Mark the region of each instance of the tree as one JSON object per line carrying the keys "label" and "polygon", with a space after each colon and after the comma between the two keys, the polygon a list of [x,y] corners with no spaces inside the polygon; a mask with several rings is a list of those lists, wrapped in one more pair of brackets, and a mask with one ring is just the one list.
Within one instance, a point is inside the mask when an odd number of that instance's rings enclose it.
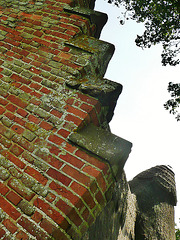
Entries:
{"label": "tree", "polygon": [[176,236],[176,240],[180,240],[180,229],[176,228],[175,232]]}
{"label": "tree", "polygon": [[[168,65],[174,66],[180,64],[179,54],[180,56],[180,4],[179,0],[108,0],[109,3],[113,3],[118,6],[124,6],[125,10],[123,13],[123,19],[119,20],[121,24],[124,24],[127,19],[132,19],[145,24],[145,30],[142,36],[137,35],[137,37],[135,41],[137,46],[144,48],[149,48],[153,45],[161,43],[163,47],[163,51],[161,55],[162,59],[162,65],[164,66]],[[172,114],[176,115],[176,118],[179,122],[180,118],[180,115],[177,110],[180,105],[180,84],[169,83],[168,89],[173,99],[168,100],[164,105],[165,109],[168,110]]]}
{"label": "tree", "polygon": [[178,120],[176,121],[180,121],[180,114],[177,109],[179,108],[180,104],[180,83],[175,83],[177,84],[170,82],[168,86],[168,91],[170,92],[172,99],[168,100],[164,105],[164,106],[167,111],[168,109],[170,113],[175,115],[177,117],[174,117]]}

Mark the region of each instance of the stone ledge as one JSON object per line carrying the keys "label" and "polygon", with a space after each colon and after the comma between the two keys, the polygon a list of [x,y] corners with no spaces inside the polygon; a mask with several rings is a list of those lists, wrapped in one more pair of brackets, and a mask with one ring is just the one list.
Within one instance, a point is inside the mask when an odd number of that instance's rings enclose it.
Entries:
{"label": "stone ledge", "polygon": [[69,6],[68,6],[64,8],[64,11],[69,13],[73,13],[77,15],[83,16],[89,19],[91,23],[96,25],[96,30],[94,34],[94,37],[99,38],[101,33],[102,29],[106,23],[108,19],[108,18],[107,14],[92,10],[93,9],[89,9],[80,7],[77,6],[73,8]]}
{"label": "stone ledge", "polygon": [[121,174],[126,161],[131,151],[132,145],[133,144],[101,128],[97,127],[92,124],[90,124],[77,132],[73,133],[69,136],[69,140],[72,142],[94,154],[104,160],[108,162],[112,168],[114,175],[114,176],[118,178],[119,174]]}

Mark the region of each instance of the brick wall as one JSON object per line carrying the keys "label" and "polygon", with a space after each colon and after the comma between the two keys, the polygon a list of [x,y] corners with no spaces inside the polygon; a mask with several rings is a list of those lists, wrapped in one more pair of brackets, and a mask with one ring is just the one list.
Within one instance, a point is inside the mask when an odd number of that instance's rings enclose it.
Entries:
{"label": "brick wall", "polygon": [[[120,85],[103,78],[106,68],[114,50],[112,45],[96,39],[107,19],[106,15],[90,10],[94,3],[86,0],[33,0],[15,1],[0,0],[0,151],[0,239],[7,239],[80,239],[112,197],[111,193],[116,179],[122,171],[123,165],[128,156],[132,145],[128,143],[128,151],[123,144],[127,142],[122,139],[120,148],[116,156],[112,155],[113,162],[99,153],[100,144],[94,152],[86,146],[75,141],[71,141],[70,135],[78,133],[81,137],[81,130],[91,125],[103,128],[102,135],[108,132],[108,123],[111,119],[117,99],[122,89]],[[119,164],[116,158],[118,154],[123,160],[123,164]],[[112,135],[113,139],[118,138]]]}

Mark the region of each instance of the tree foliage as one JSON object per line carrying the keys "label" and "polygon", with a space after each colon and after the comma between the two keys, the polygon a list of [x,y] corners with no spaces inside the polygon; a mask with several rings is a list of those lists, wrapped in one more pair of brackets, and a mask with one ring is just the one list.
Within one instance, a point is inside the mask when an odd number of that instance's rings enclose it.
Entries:
{"label": "tree foliage", "polygon": [[149,49],[153,45],[160,43],[162,43],[163,47],[162,59],[162,63],[165,67],[168,64],[173,66],[179,64],[180,60],[177,58],[180,53],[180,5],[179,0],[108,0],[109,3],[113,3],[118,6],[124,5],[126,10],[124,13],[124,20],[120,21],[121,25],[126,19],[132,19],[138,21],[136,22],[141,22],[145,23],[145,30],[143,36],[137,36],[136,41],[137,46],[144,48],[148,47]]}
{"label": "tree foliage", "polygon": [[[123,15],[123,19],[119,20],[121,24],[124,24],[125,20],[129,18],[145,24],[145,30],[142,36],[137,35],[137,37],[135,41],[137,46],[144,48],[149,48],[153,45],[161,43],[163,47],[163,51],[161,55],[162,59],[162,65],[164,66],[168,65],[174,66],[180,63],[179,54],[180,56],[180,4],[179,0],[108,0],[109,3],[113,3],[118,6],[124,6],[126,10],[124,11]],[[168,100],[164,105],[165,109],[169,110],[170,113],[175,115],[177,120],[180,120],[180,115],[177,110],[180,105],[180,84],[169,83],[168,90],[170,92],[172,99]]]}
{"label": "tree foliage", "polygon": [[180,121],[180,112],[179,114],[178,109],[180,106],[180,83],[174,83],[170,82],[168,86],[168,90],[170,93],[172,98],[165,103],[164,106],[167,111],[168,109],[170,113],[175,115],[175,119],[176,117],[177,121]]}
{"label": "tree foliage", "polygon": [[176,240],[180,240],[180,229],[176,228],[175,232],[176,236]]}

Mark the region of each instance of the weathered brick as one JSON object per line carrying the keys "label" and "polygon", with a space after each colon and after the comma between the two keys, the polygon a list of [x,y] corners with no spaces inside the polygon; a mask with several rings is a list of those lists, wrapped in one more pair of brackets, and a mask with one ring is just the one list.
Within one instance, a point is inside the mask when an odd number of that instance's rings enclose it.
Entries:
{"label": "weathered brick", "polygon": [[0,179],[4,180],[4,181],[8,179],[10,175],[7,169],[6,169],[2,167],[0,167]]}
{"label": "weathered brick", "polygon": [[16,117],[15,116],[14,121],[22,126],[26,125],[25,124],[25,122],[22,118]]}
{"label": "weathered brick", "polygon": [[15,104],[16,105],[22,108],[25,108],[27,105],[27,103],[19,98],[13,95],[9,95],[7,99],[8,100]]}
{"label": "weathered brick", "polygon": [[20,208],[22,212],[29,216],[31,216],[34,212],[35,210],[33,206],[29,204],[30,203],[25,200],[23,200],[19,202],[18,207]]}
{"label": "weathered brick", "polygon": [[56,169],[60,169],[60,168],[63,164],[62,160],[61,162],[60,159],[57,158],[48,153],[44,152],[43,149],[39,149],[35,154],[39,157],[45,161],[49,164],[56,168]]}
{"label": "weathered brick", "polygon": [[10,149],[10,150],[13,154],[17,156],[21,155],[21,154],[24,150],[22,148],[15,144],[13,144],[11,148]]}
{"label": "weathered brick", "polygon": [[18,193],[24,198],[28,201],[29,201],[33,198],[35,194],[28,188],[24,185],[23,184],[21,181],[14,178],[11,178],[8,183],[8,185]]}
{"label": "weathered brick", "polygon": [[35,237],[36,237],[37,240],[47,240],[48,238],[47,234],[38,227],[37,224],[34,223],[27,218],[23,217],[22,217],[18,220],[18,224],[19,224],[31,234]]}
{"label": "weathered brick", "polygon": [[34,178],[43,185],[47,185],[46,184],[48,180],[48,179],[39,172],[36,170],[28,166],[25,170],[25,172]]}
{"label": "weathered brick", "polygon": [[29,141],[32,142],[36,137],[36,135],[32,132],[26,129],[25,130],[23,133],[23,137]]}
{"label": "weathered brick", "polygon": [[2,152],[2,156],[3,155],[9,160],[12,162],[18,167],[22,169],[26,166],[25,165],[20,159],[16,157],[12,154],[9,152],[5,150],[5,151]]}

